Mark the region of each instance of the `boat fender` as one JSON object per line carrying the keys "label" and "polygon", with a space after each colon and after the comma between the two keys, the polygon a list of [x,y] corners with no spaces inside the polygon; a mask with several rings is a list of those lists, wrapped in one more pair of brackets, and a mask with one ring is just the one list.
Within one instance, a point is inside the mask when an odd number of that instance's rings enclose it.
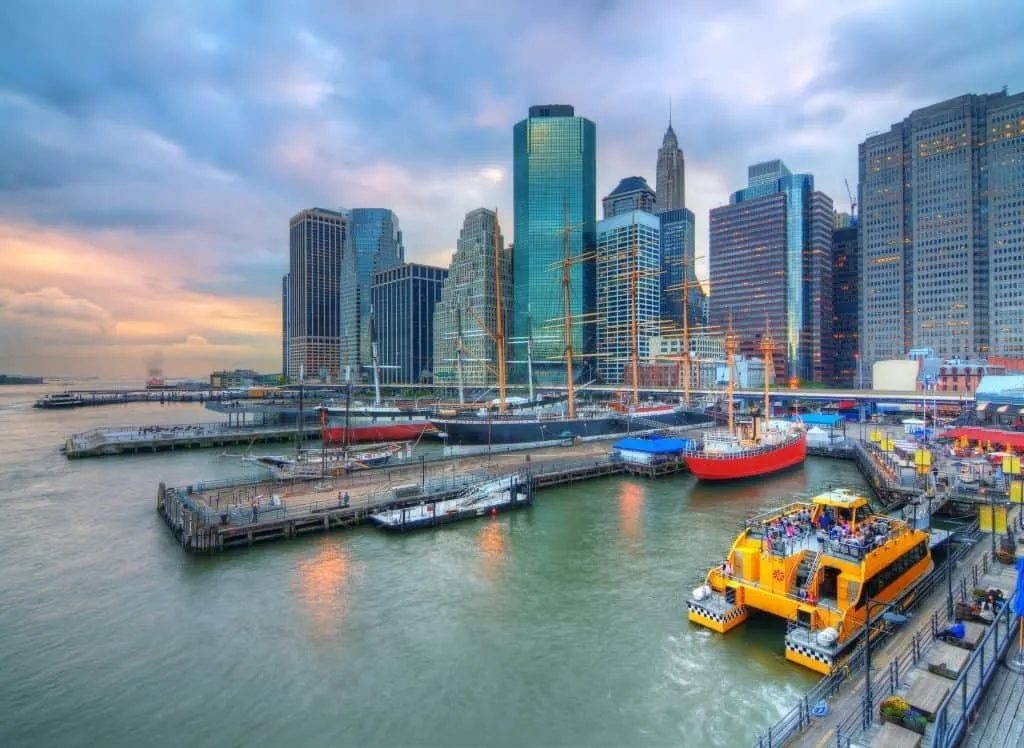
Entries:
{"label": "boat fender", "polygon": [[839,634],[835,628],[831,627],[827,627],[819,632],[817,639],[819,643],[825,646],[829,646],[833,644],[837,641]]}
{"label": "boat fender", "polygon": [[692,598],[697,601],[703,601],[705,598],[704,586],[699,586],[692,591]]}

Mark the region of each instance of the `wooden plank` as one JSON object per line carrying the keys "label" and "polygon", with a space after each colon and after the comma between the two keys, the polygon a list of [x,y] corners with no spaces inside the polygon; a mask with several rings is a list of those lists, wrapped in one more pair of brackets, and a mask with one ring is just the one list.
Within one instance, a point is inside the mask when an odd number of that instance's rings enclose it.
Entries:
{"label": "wooden plank", "polygon": [[910,705],[922,713],[930,720],[934,720],[936,712],[941,705],[952,684],[948,679],[926,672],[922,672],[915,679],[909,690],[906,699]]}
{"label": "wooden plank", "polygon": [[948,677],[954,680],[960,674],[970,655],[970,651],[941,642],[936,642],[927,656],[928,670],[934,673]]}
{"label": "wooden plank", "polygon": [[871,748],[919,748],[922,738],[920,734],[888,722],[883,725],[881,730],[871,742]]}
{"label": "wooden plank", "polygon": [[965,630],[965,634],[961,641],[969,649],[975,649],[987,630],[987,626],[979,623],[969,622],[963,622]]}

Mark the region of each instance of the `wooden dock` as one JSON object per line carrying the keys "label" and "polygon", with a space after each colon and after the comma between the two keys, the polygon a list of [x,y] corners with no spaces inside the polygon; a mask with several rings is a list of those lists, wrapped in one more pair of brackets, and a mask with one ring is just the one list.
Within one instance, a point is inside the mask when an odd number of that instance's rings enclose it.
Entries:
{"label": "wooden dock", "polygon": [[[223,423],[214,423],[143,427],[133,426],[99,428],[67,437],[62,449],[69,459],[215,447],[224,447],[286,441],[295,441],[299,430],[294,426],[233,426]],[[304,439],[320,439],[319,428],[306,428],[302,435]]]}

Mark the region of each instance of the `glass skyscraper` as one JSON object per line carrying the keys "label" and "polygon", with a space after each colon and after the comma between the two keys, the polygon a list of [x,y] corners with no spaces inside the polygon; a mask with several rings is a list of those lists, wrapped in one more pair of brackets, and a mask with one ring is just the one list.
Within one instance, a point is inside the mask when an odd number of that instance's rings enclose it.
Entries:
{"label": "glass skyscraper", "polygon": [[433,380],[433,339],[435,306],[440,299],[443,285],[448,273],[446,269],[413,263],[405,263],[396,267],[374,273],[370,292],[378,350],[381,381],[387,383],[414,383]]}
{"label": "glass skyscraper", "polygon": [[771,323],[773,337],[782,344],[782,356],[776,356],[776,375],[819,383],[830,381],[832,374],[832,238],[833,208],[831,198],[815,190],[812,174],[792,174],[779,159],[748,167],[748,186],[732,194],[729,205],[713,209],[710,215],[710,324],[724,330],[729,324],[730,313],[744,353],[759,356],[758,345],[767,320]]}
{"label": "glass skyscraper", "polygon": [[369,365],[371,357],[370,340],[367,327],[370,313],[370,286],[374,272],[395,268],[404,262],[404,248],[398,218],[391,209],[375,208],[358,208],[344,212],[351,222],[351,250],[342,263],[341,288],[341,328],[340,351],[342,366],[351,367],[353,377],[360,378],[361,368]]}
{"label": "glass skyscraper", "polygon": [[[525,339],[528,334],[528,310],[532,310],[534,345],[535,374],[539,381],[558,381],[564,379],[564,312],[562,274],[564,230],[568,228],[568,255],[575,259],[570,270],[570,309],[574,318],[572,333],[574,353],[593,354],[596,336],[592,325],[595,308],[596,277],[594,260],[596,213],[596,132],[594,122],[575,115],[572,105],[530,106],[528,118],[514,125],[514,218],[515,250],[513,256],[514,302],[514,338]],[[585,358],[574,367],[581,379],[593,377],[593,369]]]}
{"label": "glass skyscraper", "polygon": [[707,298],[698,282],[695,270],[695,217],[691,210],[683,208],[659,213],[660,227],[662,287],[661,315],[665,326],[665,332],[672,335],[680,334],[682,329],[682,292],[685,270],[688,301],[688,318],[691,329],[707,324]]}

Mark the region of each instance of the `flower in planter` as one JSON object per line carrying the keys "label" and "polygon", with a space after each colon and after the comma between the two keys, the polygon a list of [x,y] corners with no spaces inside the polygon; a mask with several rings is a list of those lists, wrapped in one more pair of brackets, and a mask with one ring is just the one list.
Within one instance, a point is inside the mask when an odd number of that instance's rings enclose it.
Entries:
{"label": "flower in planter", "polygon": [[923,714],[911,708],[902,718],[902,723],[904,727],[913,731],[923,734],[927,727],[928,720]]}
{"label": "flower in planter", "polygon": [[898,696],[893,695],[888,697],[881,702],[880,707],[880,713],[883,717],[887,717],[895,719],[901,719],[911,711],[911,706],[906,700]]}

